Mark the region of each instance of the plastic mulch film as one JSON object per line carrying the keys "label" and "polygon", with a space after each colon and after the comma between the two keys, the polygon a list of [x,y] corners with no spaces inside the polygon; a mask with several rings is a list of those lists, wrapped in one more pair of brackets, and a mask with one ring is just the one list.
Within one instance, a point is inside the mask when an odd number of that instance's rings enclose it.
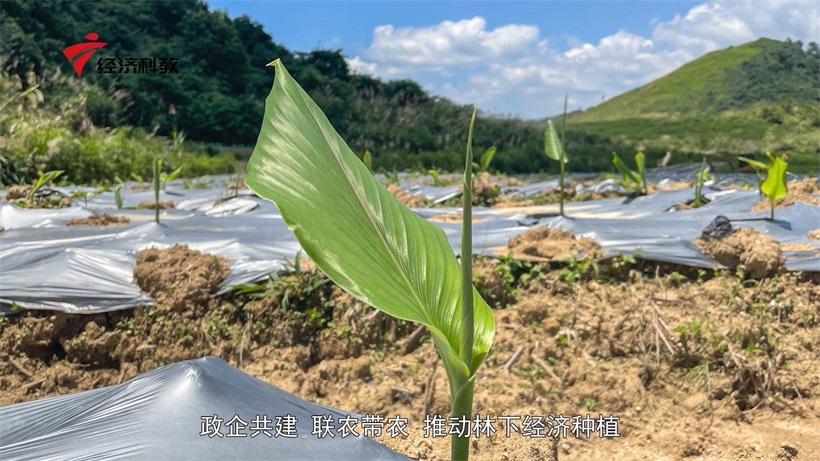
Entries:
{"label": "plastic mulch film", "polygon": [[[7,229],[0,233],[0,314],[10,312],[13,306],[78,313],[94,313],[130,308],[151,302],[132,281],[136,254],[147,247],[165,248],[183,243],[195,250],[225,257],[232,267],[218,294],[224,294],[234,285],[265,280],[271,272],[279,271],[301,250],[296,238],[284,222],[275,205],[250,194],[247,189],[230,190],[216,178],[205,178],[213,187],[202,189],[167,188],[160,199],[173,201],[176,208],[161,210],[161,225],[153,222],[154,210],[116,209],[112,192],[105,192],[91,198],[86,206],[44,210],[22,209],[10,204],[0,204],[0,225]],[[629,254],[648,260],[708,268],[718,265],[693,246],[702,229],[718,215],[726,215],[735,227],[752,227],[782,243],[801,244],[802,251],[785,251],[788,270],[820,271],[820,240],[809,239],[808,232],[820,227],[820,207],[800,202],[776,211],[774,221],[765,220],[769,212],[749,212],[762,197],[755,191],[707,189],[708,204],[693,210],[680,206],[695,198],[691,189],[664,191],[636,198],[615,198],[566,204],[564,217],[557,217],[558,204],[513,208],[474,208],[474,252],[500,256],[510,238],[538,225],[571,230],[577,235],[595,238],[610,255]],[[65,226],[68,220],[102,212],[130,218],[130,224],[121,227]],[[461,222],[436,222],[446,233],[453,249],[459,253]],[[425,218],[461,212],[459,208],[417,208],[413,210]],[[419,185],[414,192],[433,197],[452,194],[455,186],[439,188]],[[533,194],[556,185],[555,180],[516,187],[518,192]],[[124,196],[127,204],[153,199],[153,192],[134,191]],[[611,187],[613,182],[608,180],[587,187]]]}
{"label": "plastic mulch film", "polygon": [[[118,385],[8,406],[0,408],[0,459],[7,460],[222,460],[226,459],[335,460],[405,460],[409,459],[370,439],[341,431],[343,422],[360,416],[309,402],[237,370],[218,358],[208,357],[165,366]],[[332,430],[321,439],[313,433],[313,415],[330,418]],[[348,423],[361,436],[361,425]]]}

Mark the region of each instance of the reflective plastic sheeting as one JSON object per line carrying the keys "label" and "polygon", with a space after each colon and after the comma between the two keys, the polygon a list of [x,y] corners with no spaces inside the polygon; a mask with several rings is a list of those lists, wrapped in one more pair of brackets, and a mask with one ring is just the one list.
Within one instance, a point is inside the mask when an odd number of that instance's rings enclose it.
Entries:
{"label": "reflective plastic sheeting", "polygon": [[[409,459],[366,437],[340,436],[340,419],[350,416],[359,419],[357,415],[309,402],[244,373],[214,356],[165,366],[118,385],[8,406],[0,407],[0,459],[5,461],[86,460],[258,460],[405,460]],[[314,415],[329,415],[333,418],[334,437],[320,438],[312,434]],[[275,437],[276,417],[295,417],[296,438]],[[231,432],[245,436],[228,437]],[[240,418],[229,425],[234,416]],[[361,434],[361,428],[357,424],[356,431]]]}
{"label": "reflective plastic sheeting", "polygon": [[[0,234],[0,314],[9,312],[13,304],[30,309],[46,309],[77,313],[93,313],[129,308],[152,302],[132,281],[136,254],[147,247],[165,248],[182,243],[196,250],[225,257],[232,268],[217,294],[224,294],[237,284],[264,281],[271,272],[280,271],[301,249],[273,203],[248,194],[248,190],[229,191],[223,182],[236,181],[227,177],[201,179],[212,187],[204,189],[182,189],[169,186],[160,198],[175,201],[176,208],[161,211],[161,225],[153,222],[154,210],[116,209],[112,192],[99,193],[88,201],[89,210],[79,206],[50,210],[22,209],[10,204],[0,205],[0,225],[8,229]],[[694,199],[693,188],[674,191],[662,191],[646,196],[565,203],[565,217],[557,217],[558,204],[512,208],[474,208],[473,252],[498,256],[510,238],[540,224],[596,239],[609,254],[630,254],[648,260],[708,268],[718,266],[694,246],[695,239],[717,215],[726,215],[735,227],[753,227],[783,243],[800,244],[815,250],[785,251],[788,270],[820,271],[820,240],[808,239],[807,232],[820,227],[820,207],[802,202],[776,210],[774,221],[764,220],[770,213],[749,211],[761,198],[757,191],[704,189],[710,202],[696,210],[680,206]],[[101,212],[130,218],[130,224],[118,227],[66,226],[68,220]],[[456,195],[458,186],[436,187],[410,183],[407,175],[403,185],[431,199],[443,200]],[[519,186],[502,187],[509,194],[533,195],[557,186],[557,181],[543,181]],[[436,222],[445,232],[455,252],[460,252],[461,222]],[[415,212],[426,218],[461,212],[460,208],[414,208]],[[129,203],[153,198],[153,192],[134,192]],[[585,187],[589,189],[616,187],[615,181],[607,180]]]}

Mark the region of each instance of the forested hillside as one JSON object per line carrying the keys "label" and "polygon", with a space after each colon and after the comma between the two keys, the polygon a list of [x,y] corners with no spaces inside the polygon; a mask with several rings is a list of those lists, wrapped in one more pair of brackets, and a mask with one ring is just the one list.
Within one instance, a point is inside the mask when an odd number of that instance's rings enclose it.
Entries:
{"label": "forested hillside", "polygon": [[[108,45],[95,55],[82,77],[102,90],[88,95],[87,112],[95,125],[115,126],[127,124],[168,135],[174,122],[191,140],[232,145],[254,145],[266,97],[271,87],[273,71],[265,65],[275,58],[281,58],[292,74],[323,109],[337,129],[356,151],[372,150],[377,166],[405,168],[423,164],[448,169],[459,167],[471,108],[428,95],[417,83],[407,80],[383,82],[368,76],[352,74],[340,50],[289,51],[276,43],[260,24],[245,16],[233,19],[197,0],[134,2],[107,0],[91,2],[46,0],[37,2],[13,0],[0,3],[6,71],[22,75],[31,70],[40,75],[59,69],[67,76],[74,73],[61,49],[81,41],[92,30]],[[537,170],[547,167],[547,161],[540,156],[540,130],[516,120],[484,120],[476,137],[478,146],[497,145],[500,151],[495,167],[518,171]],[[171,57],[179,59],[177,74],[103,74],[94,72],[93,61],[105,57]],[[177,113],[173,119],[167,113],[171,104]],[[44,87],[47,99],[52,89]]]}
{"label": "forested hillside", "polygon": [[573,117],[570,127],[607,138],[628,140],[631,144],[652,150],[665,147],[674,152],[699,152],[711,150],[726,150],[736,153],[770,151],[790,154],[792,171],[820,172],[820,49],[816,43],[804,44],[798,41],[778,41],[764,38],[746,44],[710,53],[653,82],[625,93]]}
{"label": "forested hillside", "polygon": [[[160,136],[169,136],[174,126],[192,141],[226,145],[252,146],[255,142],[266,97],[274,74],[265,64],[278,57],[326,113],[336,128],[356,152],[372,151],[376,167],[389,169],[438,168],[449,170],[461,168],[467,123],[471,109],[428,94],[416,83],[405,79],[387,82],[350,72],[341,50],[294,51],[277,44],[274,30],[267,30],[247,16],[232,18],[199,0],[125,2],[115,1],[4,0],[0,5],[0,60],[6,73],[19,76],[22,82],[33,81],[25,75],[34,71],[46,99],[63,97],[72,90],[53,77],[59,72],[64,78],[77,78],[62,49],[82,41],[88,32],[95,32],[106,46],[98,50],[84,70],[85,111],[93,125],[104,127],[130,125]],[[612,150],[623,152],[644,148],[651,159],[669,151],[688,154],[722,146],[701,142],[679,141],[664,143],[660,131],[653,137],[641,136],[642,124],[609,123],[591,110],[567,126],[572,170],[608,169]],[[543,154],[543,127],[536,123],[480,116],[477,126],[475,145],[478,150],[494,145],[499,149],[492,169],[510,173],[533,172],[555,169]],[[748,62],[743,73],[720,76],[721,87],[704,82],[702,90],[713,96],[730,88],[736,93],[726,96],[750,105],[762,100],[784,104],[804,93],[782,92],[773,96],[760,93],[766,89],[798,84],[804,92],[813,90],[802,74],[789,71],[787,80],[769,72],[767,63]],[[98,73],[94,65],[99,58],[178,58],[177,73]],[[770,140],[759,133],[775,121],[752,114],[750,130],[735,133],[742,137],[753,131],[751,149],[776,149],[787,145],[763,145]],[[663,93],[639,93],[653,109],[652,100],[663,101]],[[777,106],[758,110],[779,113],[790,109]],[[736,58],[739,66],[754,53]],[[804,54],[817,57],[816,45]],[[688,160],[692,155],[678,155],[674,160]]]}

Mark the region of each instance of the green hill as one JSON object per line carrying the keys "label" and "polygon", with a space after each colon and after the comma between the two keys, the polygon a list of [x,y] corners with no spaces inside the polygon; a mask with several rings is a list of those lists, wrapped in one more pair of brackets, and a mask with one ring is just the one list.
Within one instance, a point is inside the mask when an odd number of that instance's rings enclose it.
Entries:
{"label": "green hill", "polygon": [[[214,11],[202,0],[156,0],[124,3],[119,1],[1,0],[0,11],[0,88],[9,87],[12,95],[37,84],[45,105],[35,109],[47,112],[24,137],[13,129],[15,116],[7,108],[0,123],[0,170],[26,171],[27,178],[43,167],[76,171],[75,176],[112,181],[126,169],[100,163],[128,164],[124,147],[102,156],[89,153],[111,151],[101,135],[90,135],[94,126],[102,133],[132,133],[129,139],[168,138],[175,130],[184,133],[189,145],[210,155],[201,164],[208,171],[224,171],[226,155],[243,161],[255,141],[273,74],[265,64],[278,57],[321,108],[355,152],[371,151],[378,170],[461,170],[471,108],[428,93],[411,80],[384,81],[352,72],[341,50],[294,51],[284,47],[256,21],[246,16],[231,18],[223,11]],[[696,160],[702,150],[783,151],[791,153],[795,169],[820,171],[820,114],[817,45],[765,40],[712,53],[684,66],[672,74],[568,119],[567,136],[571,171],[610,171],[611,152],[645,151],[650,161],[672,150],[674,162]],[[495,145],[498,151],[491,169],[506,173],[555,172],[558,166],[543,154],[543,123],[479,115],[474,140],[476,151]],[[103,62],[163,57],[178,59],[178,73],[100,73]],[[93,31],[106,42],[78,78],[62,50]],[[77,118],[70,124],[59,115],[65,104],[72,103]],[[68,142],[63,130],[68,130],[74,142]],[[6,100],[0,92],[0,106]]]}
{"label": "green hill", "polygon": [[638,149],[696,154],[706,150],[727,150],[735,152],[759,152],[765,150],[789,153],[796,170],[820,171],[820,51],[814,42],[804,47],[801,42],[779,41],[763,38],[750,43],[712,52],[681,67],[668,75],[573,116],[569,122],[568,129],[620,140]]}

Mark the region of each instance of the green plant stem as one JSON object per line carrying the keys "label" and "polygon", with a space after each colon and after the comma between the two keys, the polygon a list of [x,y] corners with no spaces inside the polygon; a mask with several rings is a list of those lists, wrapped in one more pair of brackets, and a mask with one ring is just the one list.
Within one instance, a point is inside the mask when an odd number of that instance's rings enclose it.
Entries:
{"label": "green plant stem", "polygon": [[568,94],[566,94],[562,119],[561,136],[561,158],[559,161],[559,186],[560,190],[559,203],[559,215],[563,217],[564,215],[565,189],[564,191],[565,162],[566,158],[566,143],[565,139],[566,120],[568,100]]}
{"label": "green plant stem", "polygon": [[770,220],[774,221],[775,205],[775,200],[770,200]]}
{"label": "green plant stem", "polygon": [[[456,390],[451,390],[451,415],[459,418],[463,417],[467,420],[471,419],[475,379],[471,377],[464,379],[464,377],[458,377],[455,381]],[[468,461],[469,455],[469,434],[465,437],[459,437],[453,434],[451,442],[451,461]]]}
{"label": "green plant stem", "polygon": [[563,161],[559,161],[559,189],[560,193],[559,200],[559,215],[564,217],[564,205],[565,197],[564,182],[564,178],[565,170]]}
{"label": "green plant stem", "polygon": [[153,163],[153,182],[155,202],[155,221],[158,225],[160,221],[159,217],[160,211],[159,197],[160,195],[160,174],[159,170],[160,160],[156,158]]}
{"label": "green plant stem", "polygon": [[[472,212],[471,208],[472,192],[472,138],[476,112],[474,107],[468,134],[462,201],[461,270],[462,274],[461,293],[462,331],[460,355],[465,364],[471,368],[472,361],[474,334],[473,292],[472,275]],[[451,415],[459,418],[464,417],[468,420],[471,418],[474,380],[470,377],[458,375],[451,378]],[[466,437],[452,436],[451,445],[451,460],[467,460],[469,456],[469,432]]]}

